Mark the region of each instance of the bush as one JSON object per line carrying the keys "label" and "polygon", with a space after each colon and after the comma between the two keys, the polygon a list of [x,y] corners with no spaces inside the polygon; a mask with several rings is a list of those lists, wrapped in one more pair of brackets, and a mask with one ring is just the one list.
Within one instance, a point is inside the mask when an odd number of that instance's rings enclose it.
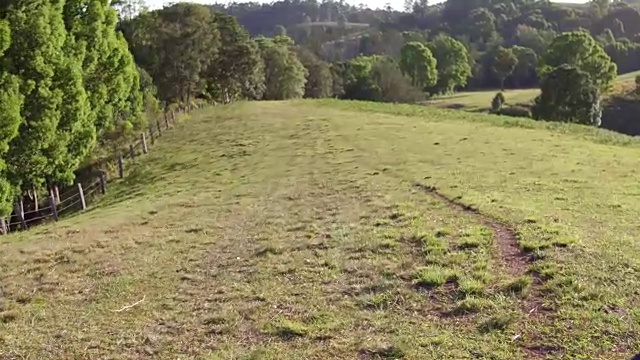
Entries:
{"label": "bush", "polygon": [[516,117],[524,117],[531,118],[532,116],[531,111],[527,108],[519,106],[512,106],[510,107],[502,108],[499,112],[500,115]]}
{"label": "bush", "polygon": [[495,113],[497,113],[501,110],[503,106],[506,101],[504,94],[502,92],[498,92],[494,97],[492,100],[491,107],[491,111]]}

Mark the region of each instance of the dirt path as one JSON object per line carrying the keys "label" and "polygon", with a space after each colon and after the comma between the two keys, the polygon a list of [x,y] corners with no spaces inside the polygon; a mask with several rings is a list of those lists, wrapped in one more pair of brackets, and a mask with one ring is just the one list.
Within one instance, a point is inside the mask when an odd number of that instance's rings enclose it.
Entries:
{"label": "dirt path", "polygon": [[461,203],[442,194],[434,187],[425,185],[420,183],[413,184],[423,192],[445,203],[452,208],[464,213],[473,215],[482,224],[492,230],[496,244],[498,248],[500,257],[500,262],[506,271],[511,275],[515,277],[523,275],[528,270],[528,263],[527,258],[518,245],[515,231],[508,225],[490,216],[483,214],[477,209],[465,204]]}

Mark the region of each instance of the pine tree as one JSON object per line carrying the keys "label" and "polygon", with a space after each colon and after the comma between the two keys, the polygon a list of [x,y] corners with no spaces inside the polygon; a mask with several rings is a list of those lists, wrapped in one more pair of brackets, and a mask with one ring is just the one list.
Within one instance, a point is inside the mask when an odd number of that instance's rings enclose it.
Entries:
{"label": "pine tree", "polygon": [[[3,157],[9,149],[9,144],[17,135],[19,126],[22,120],[20,110],[24,99],[20,91],[20,86],[18,78],[8,73],[4,68],[0,67],[0,216],[5,217],[11,213],[15,187],[7,179],[7,165]],[[0,20],[0,59],[11,43],[11,34],[9,23]]]}
{"label": "pine tree", "polygon": [[18,2],[7,11],[7,19],[12,31],[12,41],[4,56],[9,64],[8,71],[20,77],[21,83],[20,90],[24,97],[24,102],[21,113],[22,117],[18,135],[10,143],[7,156],[9,180],[24,193],[33,189],[41,189],[45,183],[45,179],[59,159],[49,159],[47,150],[56,140],[56,132],[60,119],[60,109],[64,94],[54,85],[54,78],[63,62],[63,45],[65,41],[65,30],[61,15],[56,9],[56,1],[35,0],[28,2]]}

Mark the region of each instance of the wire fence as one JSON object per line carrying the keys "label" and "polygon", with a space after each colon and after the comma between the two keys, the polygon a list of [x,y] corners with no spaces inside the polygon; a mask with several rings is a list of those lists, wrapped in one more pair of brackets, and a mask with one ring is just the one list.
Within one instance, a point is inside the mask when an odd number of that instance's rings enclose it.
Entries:
{"label": "wire fence", "polygon": [[[29,205],[33,208],[25,209],[24,197],[20,197],[14,207],[14,211],[8,219],[0,217],[0,233],[5,234],[16,231],[24,231],[38,225],[52,221],[57,221],[63,217],[87,210],[89,203],[97,200],[102,195],[106,194],[108,181],[107,172],[102,170],[91,175],[71,186],[59,190],[55,188],[49,191],[49,196],[44,199],[39,199],[34,195]],[[148,130],[141,133],[137,141],[129,144],[128,148],[118,151],[107,159],[117,162],[118,178],[123,179],[125,175],[125,160],[129,159],[132,164],[135,158],[149,152],[148,138],[152,146],[163,132],[174,128],[177,122],[177,116],[174,110],[165,111],[162,118],[150,122]],[[177,107],[177,114],[188,112],[194,109],[204,107],[201,105],[193,105],[188,108]],[[40,207],[42,200],[46,200],[46,205]]]}

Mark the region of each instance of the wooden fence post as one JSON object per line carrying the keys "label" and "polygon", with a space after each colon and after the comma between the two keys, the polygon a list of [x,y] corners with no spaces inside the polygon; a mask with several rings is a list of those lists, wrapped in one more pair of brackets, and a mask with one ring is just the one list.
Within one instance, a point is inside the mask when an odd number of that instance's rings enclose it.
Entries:
{"label": "wooden fence post", "polygon": [[133,144],[130,144],[129,149],[130,158],[133,160],[135,156],[134,148]]}
{"label": "wooden fence post", "polygon": [[28,229],[26,219],[25,221],[24,206],[22,197],[21,195],[19,201],[17,205],[17,209],[16,214],[17,213],[20,219],[23,231]]}
{"label": "wooden fence post", "polygon": [[161,136],[162,135],[161,124],[160,126],[160,121],[159,118],[156,122],[158,132],[158,136]]}
{"label": "wooden fence post", "polygon": [[151,140],[151,141],[152,146],[155,142],[155,138],[153,132],[153,125],[151,122],[149,125],[149,133]]}
{"label": "wooden fence post", "polygon": [[100,188],[101,192],[103,195],[106,194],[106,182],[107,184],[106,177],[106,173],[102,172],[101,172],[99,176]]}
{"label": "wooden fence post", "polygon": [[81,183],[78,183],[78,189],[81,202],[82,208],[82,210],[86,210],[86,204],[83,190],[82,185]]}
{"label": "wooden fence post", "polygon": [[171,112],[171,117],[172,123],[175,127],[176,120],[175,113],[172,109]]}
{"label": "wooden fence post", "polygon": [[141,133],[140,139],[141,141],[143,153],[146,154],[148,153],[148,148],[147,146],[145,132]]}
{"label": "wooden fence post", "polygon": [[6,221],[4,217],[0,217],[0,230],[4,236],[5,235],[8,234],[8,229]]}
{"label": "wooden fence post", "polygon": [[165,128],[168,129],[169,129],[169,127],[168,116],[166,112],[164,114],[164,118]]}
{"label": "wooden fence post", "polygon": [[119,176],[121,179],[124,178],[124,173],[123,162],[122,155],[118,155],[118,170]]}
{"label": "wooden fence post", "polygon": [[55,195],[53,190],[51,190],[50,193],[49,200],[49,204],[51,209],[51,213],[54,220],[57,221],[58,221],[58,213],[56,204],[56,200]]}

